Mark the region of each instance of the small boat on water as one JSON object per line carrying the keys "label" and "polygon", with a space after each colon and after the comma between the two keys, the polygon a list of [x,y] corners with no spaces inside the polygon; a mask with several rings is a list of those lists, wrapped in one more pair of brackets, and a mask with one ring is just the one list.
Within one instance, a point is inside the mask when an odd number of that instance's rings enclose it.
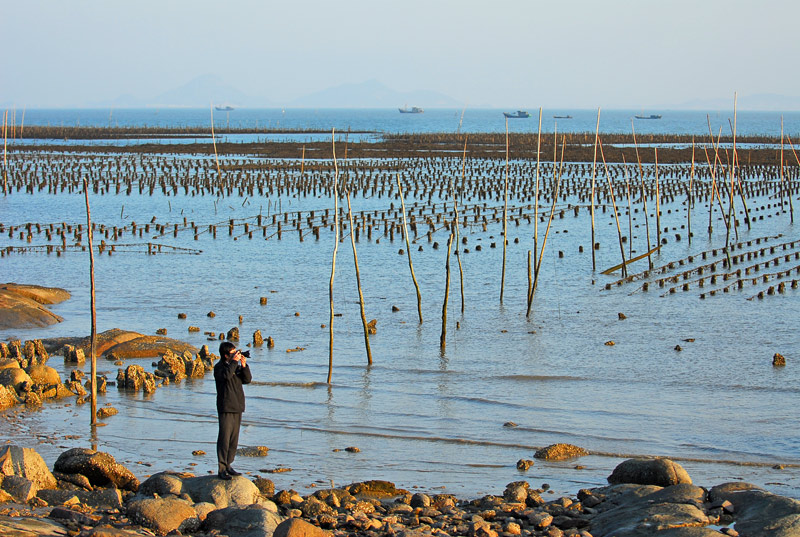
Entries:
{"label": "small boat on water", "polygon": [[643,115],[635,115],[636,120],[637,119],[661,119],[662,117],[661,115],[653,114],[647,116]]}
{"label": "small boat on water", "polygon": [[228,112],[234,110],[234,107],[229,105],[217,105],[216,104],[215,109],[219,111],[224,111]]}
{"label": "small boat on water", "polygon": [[572,116],[570,115],[553,115],[553,118],[560,119],[572,119]]}
{"label": "small boat on water", "polygon": [[511,113],[505,112],[503,113],[506,118],[528,118],[530,117],[530,113],[524,110],[518,110],[517,112]]}
{"label": "small boat on water", "polygon": [[404,113],[417,114],[424,113],[424,109],[420,107],[416,107],[416,106],[409,109],[406,105],[402,108],[398,109],[400,113]]}

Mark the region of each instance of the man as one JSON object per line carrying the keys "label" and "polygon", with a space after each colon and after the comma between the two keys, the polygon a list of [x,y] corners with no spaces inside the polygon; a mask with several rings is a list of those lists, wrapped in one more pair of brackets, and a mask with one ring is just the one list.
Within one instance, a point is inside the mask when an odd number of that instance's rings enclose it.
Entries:
{"label": "man", "polygon": [[246,357],[229,342],[225,341],[219,346],[220,360],[214,365],[214,374],[217,396],[216,402],[219,422],[219,430],[217,442],[218,472],[219,479],[231,480],[232,476],[242,475],[231,467],[236,454],[241,418],[245,408],[245,399],[243,385],[251,382],[252,378]]}

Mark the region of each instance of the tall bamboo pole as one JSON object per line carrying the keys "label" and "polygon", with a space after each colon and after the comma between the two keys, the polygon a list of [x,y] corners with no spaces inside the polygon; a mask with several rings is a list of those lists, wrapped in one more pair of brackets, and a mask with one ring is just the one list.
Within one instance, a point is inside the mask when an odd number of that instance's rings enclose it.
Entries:
{"label": "tall bamboo pole", "polygon": [[541,141],[541,130],[543,109],[540,106],[539,113],[539,117],[537,135],[537,153],[536,176],[534,203],[534,266],[537,261],[538,241],[538,225],[539,221],[538,210],[540,190],[540,163]]}
{"label": "tall bamboo pole", "polygon": [[404,201],[404,196],[399,175],[396,178],[397,180],[399,195],[401,202],[403,217],[404,234],[406,245],[406,250],[410,272],[415,287],[417,300],[419,323],[423,324],[423,318],[421,308],[421,295],[419,285],[416,278],[411,257],[411,251],[407,225],[406,212]]}
{"label": "tall bamboo pole", "polygon": [[726,243],[725,247],[729,271],[731,267],[730,248],[730,228],[732,223],[735,228],[734,198],[735,188],[736,151],[736,126],[737,104],[737,94],[735,91],[734,96],[734,120],[732,128],[733,134],[733,160],[730,166],[730,182],[729,216],[728,218],[729,226],[726,235]]}
{"label": "tall bamboo pole", "polygon": [[90,293],[91,323],[90,348],[91,368],[90,380],[91,424],[94,427],[97,423],[97,377],[96,354],[96,315],[95,292],[94,262],[93,245],[93,235],[88,190],[88,181],[85,176],[83,180],[87,219],[87,226],[88,246],[90,261]]}
{"label": "tall bamboo pole", "polygon": [[508,118],[505,118],[506,144],[506,161],[504,179],[504,198],[503,221],[503,245],[502,268],[501,278],[500,301],[501,305],[503,302],[506,262],[507,242],[507,220],[509,167],[509,145],[508,122]]}
{"label": "tall bamboo pole", "polygon": [[[452,177],[450,183],[451,197],[453,198],[455,221],[455,244],[456,258],[458,263],[460,280],[461,314],[463,314],[465,310],[464,277],[463,268],[461,258],[459,251],[460,231],[458,204],[458,198],[455,192]],[[468,135],[465,135],[462,163],[462,190],[465,179],[466,153]]]}
{"label": "tall bamboo pole", "polygon": [[654,150],[655,181],[656,209],[657,240],[658,244],[661,244],[661,229],[660,218],[661,214],[660,207],[660,190],[658,170],[658,166],[657,147]]}
{"label": "tall bamboo pole", "polygon": [[332,150],[335,173],[333,183],[334,211],[335,244],[333,249],[331,275],[329,285],[329,303],[330,307],[329,326],[329,359],[327,380],[327,384],[331,384],[333,360],[333,342],[334,336],[333,332],[334,310],[334,302],[333,295],[335,270],[340,234],[338,212],[338,186],[339,174],[335,151],[335,129],[332,129]]}
{"label": "tall bamboo pole", "polygon": [[603,147],[601,141],[599,141],[599,145],[609,188],[618,234],[618,239],[622,262],[622,273],[623,277],[627,277],[627,272],[623,241],[622,240],[621,230],[617,208],[615,200],[615,195],[611,178],[608,169],[604,155]]}
{"label": "tall bamboo pole", "polygon": [[359,299],[360,311],[362,322],[367,360],[368,366],[373,363],[369,338],[369,334],[368,323],[366,319],[364,298],[362,290],[355,238],[352,209],[351,204],[349,184],[346,191],[347,204],[348,206],[348,215],[350,227],[350,236],[353,253],[357,286]]}
{"label": "tall bamboo pole", "polygon": [[692,158],[690,172],[690,180],[687,192],[687,217],[688,239],[690,245],[693,237],[691,223],[691,215],[693,207],[693,183],[695,171],[695,142],[693,136],[692,141]]}
{"label": "tall bamboo pole", "polygon": [[632,245],[633,241],[632,228],[632,207],[631,192],[629,176],[627,163],[624,154],[622,156],[623,161],[627,195],[628,207],[628,213],[629,231],[628,235],[629,239],[629,257],[633,256],[632,255]]}
{"label": "tall bamboo pole", "polygon": [[[221,175],[216,144],[215,137],[214,127],[213,108],[213,104],[212,102],[210,107],[211,113],[211,125],[212,143],[214,151],[216,167],[218,173],[217,177],[219,182],[221,183]],[[222,186],[220,183],[220,189]]]}
{"label": "tall bamboo pole", "polygon": [[599,136],[600,108],[598,107],[595,142],[594,143],[594,152],[592,168],[591,187],[591,203],[590,207],[591,213],[591,241],[592,263],[592,270],[596,271],[595,235],[595,192],[597,151]]}
{"label": "tall bamboo pole", "polygon": [[647,206],[647,194],[646,190],[643,170],[638,148],[633,120],[631,120],[633,138],[641,184],[641,191],[646,227],[646,235],[648,256],[648,268],[652,270],[653,266],[652,258],[650,254],[653,250],[651,246],[649,224],[649,218]]}
{"label": "tall bamboo pole", "polygon": [[[793,209],[792,190],[791,183],[789,186],[788,197],[790,208],[790,222],[793,223]],[[800,166],[800,159],[797,154],[791,141],[791,139],[787,134],[787,140],[792,151],[799,166]]]}
{"label": "tall bamboo pole", "polygon": [[539,254],[539,259],[536,265],[537,269],[534,273],[534,280],[531,286],[531,293],[526,314],[526,318],[530,316],[532,307],[533,297],[538,286],[539,274],[550,228],[554,216],[556,203],[558,199],[558,195],[560,188],[560,183],[563,167],[564,148],[566,145],[566,136],[562,136],[562,145],[561,162],[559,166],[559,172],[557,173],[550,214],[548,220],[541,248]]}
{"label": "tall bamboo pole", "polygon": [[446,264],[446,275],[445,294],[442,309],[442,320],[440,340],[440,348],[443,352],[446,346],[446,332],[447,308],[449,295],[450,277],[450,255],[453,239],[452,231],[448,238]]}
{"label": "tall bamboo pole", "polygon": [[4,165],[3,169],[4,173],[4,196],[6,196],[8,192],[7,162],[7,124],[8,110],[5,110],[4,114],[3,125],[4,147],[3,157]]}

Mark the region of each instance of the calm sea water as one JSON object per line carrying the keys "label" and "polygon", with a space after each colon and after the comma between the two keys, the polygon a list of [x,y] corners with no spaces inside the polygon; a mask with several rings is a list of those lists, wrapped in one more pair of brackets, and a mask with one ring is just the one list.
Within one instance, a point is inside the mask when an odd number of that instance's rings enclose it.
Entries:
{"label": "calm sea water", "polygon": [[[377,318],[378,332],[370,338],[374,364],[367,368],[349,238],[340,244],[334,292],[335,307],[332,386],[325,384],[328,360],[328,289],[334,236],[324,231],[319,241],[286,233],[282,240],[202,235],[196,241],[189,231],[157,239],[164,244],[203,251],[198,255],[147,255],[131,251],[99,256],[96,261],[98,329],[123,328],[149,334],[166,327],[169,336],[216,350],[218,341],[207,341],[204,331],[222,332],[239,325],[245,343],[256,329],[276,339],[275,349],[252,349],[253,383],[250,387],[240,444],[269,446],[267,459],[238,457],[236,467],[253,474],[281,466],[293,471],[273,475],[277,487],[302,490],[366,479],[388,479],[403,487],[445,491],[464,496],[501,492],[506,483],[524,478],[537,486],[547,481],[559,494],[602,483],[620,460],[637,454],[678,458],[699,485],[744,479],[782,494],[800,498],[800,441],[797,437],[800,339],[797,332],[800,298],[797,289],[755,300],[747,299],[776,281],[699,299],[700,289],[670,294],[653,283],[648,293],[633,284],[604,288],[618,279],[592,270],[589,213],[555,219],[547,245],[532,317],[525,318],[526,254],[532,247],[533,225],[510,225],[504,302],[499,301],[502,260],[501,224],[467,231],[469,253],[463,253],[465,308],[461,314],[458,273],[451,278],[446,350],[439,348],[445,281],[446,235],[438,231],[439,250],[422,238],[412,248],[415,271],[421,286],[424,323],[418,324],[414,289],[400,238],[357,242],[368,319]],[[141,477],[162,469],[214,471],[216,426],[213,380],[209,377],[158,389],[152,396],[131,395],[112,388],[99,401],[121,410],[96,431],[97,447],[113,454]],[[329,197],[280,198],[138,195],[91,195],[92,220],[109,226],[148,222],[175,223],[188,219],[201,226],[276,212],[333,208]],[[89,334],[88,254],[53,255],[16,253],[0,259],[0,280],[65,287],[74,297],[52,308],[65,322],[47,329],[2,331],[0,337],[26,339]],[[337,127],[391,132],[439,130],[449,121],[457,129],[461,111],[431,111],[410,118],[386,111],[288,111],[264,111],[259,120],[298,128]],[[64,448],[90,445],[89,408],[68,401],[27,412],[17,427],[1,431],[6,439],[27,445],[42,441],[39,450],[51,464]],[[725,245],[725,229],[716,212],[714,235],[703,232],[709,209],[700,202],[694,209],[695,239],[687,241],[685,206],[678,200],[661,206],[668,241],[654,261],[656,267]],[[1,222],[85,222],[83,194],[14,193],[0,199]],[[770,236],[772,245],[799,239],[796,225],[765,196],[748,202],[759,218],[750,230],[739,228],[739,242]],[[514,468],[518,458],[532,458],[535,448],[558,442],[575,443],[598,454],[565,463],[540,462],[524,474]],[[202,124],[207,111],[118,111],[111,118],[121,124]],[[27,111],[25,123],[101,124],[108,111]],[[597,213],[600,270],[620,262],[611,210]],[[463,129],[492,130],[478,125],[503,124],[499,111],[465,111]],[[738,132],[773,133],[777,115],[757,114],[749,128],[742,112]],[[691,118],[670,127],[675,132],[703,133],[705,114],[683,113]],[[354,210],[388,209],[398,199],[355,197]],[[641,210],[634,214],[633,250],[646,250]],[[118,367],[101,358],[98,369],[113,379]],[[593,130],[597,112],[586,111],[585,125],[575,130]],[[622,111],[617,126],[610,117],[600,128],[626,130]],[[787,368],[771,367],[774,352],[787,356]],[[24,246],[24,242],[1,234],[0,246]],[[662,129],[671,121],[666,111],[663,120],[646,123]],[[60,356],[48,363],[67,375]],[[479,112],[494,119],[468,124]],[[761,273],[796,267],[796,260]],[[644,271],[647,262],[639,261],[631,271]],[[188,333],[188,325],[200,326],[200,334]],[[418,120],[417,129],[400,124]]]}

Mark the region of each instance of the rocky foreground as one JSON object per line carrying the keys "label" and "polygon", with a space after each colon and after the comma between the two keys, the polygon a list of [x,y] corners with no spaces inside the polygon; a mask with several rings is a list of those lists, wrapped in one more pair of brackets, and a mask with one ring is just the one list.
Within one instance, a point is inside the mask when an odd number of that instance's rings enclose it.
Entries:
{"label": "rocky foreground", "polygon": [[319,490],[305,497],[292,490],[275,491],[274,484],[266,478],[238,476],[227,482],[210,475],[203,476],[163,471],[141,482],[109,454],[76,447],[60,454],[51,471],[36,450],[9,445],[0,450],[0,535],[18,537],[49,536],[112,537],[170,535],[249,537],[327,537],[399,535],[403,537],[446,536],[495,537],[503,536],[658,537],[703,537],[724,535],[789,537],[800,535],[800,502],[740,482],[723,484],[708,489],[695,486],[683,468],[668,459],[631,459],[620,464],[608,478],[610,486],[580,490],[576,496],[544,500],[544,488],[535,489],[526,481],[509,483],[503,493],[465,501],[448,494],[412,494],[384,481],[357,482],[342,488]]}

